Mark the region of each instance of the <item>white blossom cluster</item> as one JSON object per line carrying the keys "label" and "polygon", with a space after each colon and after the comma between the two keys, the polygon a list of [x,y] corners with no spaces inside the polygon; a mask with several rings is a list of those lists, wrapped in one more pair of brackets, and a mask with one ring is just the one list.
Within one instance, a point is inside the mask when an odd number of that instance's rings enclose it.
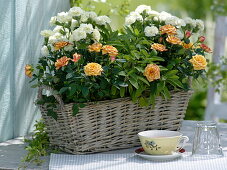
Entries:
{"label": "white blossom cluster", "polygon": [[61,12],[56,15],[58,16],[51,17],[50,22],[49,22],[51,26],[56,26],[51,30],[45,30],[41,31],[41,35],[46,38],[48,39],[48,43],[49,49],[47,46],[43,46],[41,50],[41,54],[44,56],[48,56],[49,54],[49,50],[54,51],[54,43],[62,41],[69,42],[69,45],[65,46],[64,49],[66,51],[72,51],[74,42],[76,42],[87,38],[88,37],[92,37],[93,40],[97,42],[100,40],[101,36],[99,29],[94,25],[90,24],[94,22],[95,22],[96,25],[105,25],[110,23],[111,21],[109,17],[105,16],[99,16],[94,12],[87,12],[83,10],[79,7],[73,7],[67,12]]}
{"label": "white blossom cluster", "polygon": [[[202,20],[194,19],[188,17],[183,19],[177,17],[172,15],[169,13],[164,11],[160,12],[159,12],[152,10],[150,6],[142,5],[139,6],[125,18],[125,25],[128,26],[132,25],[133,24],[137,21],[139,21],[141,22],[145,20],[150,22],[150,26],[145,27],[145,29],[144,31],[146,36],[151,37],[156,35],[159,28],[155,27],[153,23],[156,22],[159,26],[164,25],[172,25],[176,27],[178,29],[182,28],[180,27],[190,26],[192,29],[197,28],[198,30],[198,32],[202,32],[204,29],[204,24]],[[180,31],[180,30],[176,31],[179,33],[178,36],[179,38],[183,36],[183,32]],[[145,16],[144,14],[145,12]]]}

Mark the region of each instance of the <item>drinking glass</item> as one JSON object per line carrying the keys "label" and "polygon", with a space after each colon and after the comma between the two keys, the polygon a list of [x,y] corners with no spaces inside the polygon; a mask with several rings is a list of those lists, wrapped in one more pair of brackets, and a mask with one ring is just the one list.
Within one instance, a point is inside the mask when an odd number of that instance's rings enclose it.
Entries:
{"label": "drinking glass", "polygon": [[220,143],[220,139],[218,131],[216,122],[210,121],[204,121],[197,123],[197,126],[196,126],[194,139],[192,152],[192,156],[198,157],[202,156],[209,157],[214,157],[212,158],[218,157],[222,157],[223,155],[222,147],[221,147]]}

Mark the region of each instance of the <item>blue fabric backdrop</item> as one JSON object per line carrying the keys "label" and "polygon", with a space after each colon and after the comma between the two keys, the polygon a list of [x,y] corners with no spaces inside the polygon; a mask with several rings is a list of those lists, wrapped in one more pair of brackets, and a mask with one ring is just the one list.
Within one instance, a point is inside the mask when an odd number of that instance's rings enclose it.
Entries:
{"label": "blue fabric backdrop", "polygon": [[24,66],[28,63],[36,63],[40,54],[40,50],[43,39],[40,35],[40,31],[44,29],[48,29],[51,16],[55,15],[59,12],[68,10],[70,7],[69,0],[0,0],[0,78],[0,142],[9,139],[27,134],[33,127],[34,121],[40,117],[37,108],[33,105],[36,98],[37,90],[30,88],[29,80],[30,79],[24,76]]}

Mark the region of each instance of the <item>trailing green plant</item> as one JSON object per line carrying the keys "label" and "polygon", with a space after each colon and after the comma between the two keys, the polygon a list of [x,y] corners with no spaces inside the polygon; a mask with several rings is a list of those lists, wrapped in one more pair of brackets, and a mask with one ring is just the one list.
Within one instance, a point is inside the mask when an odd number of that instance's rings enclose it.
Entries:
{"label": "trailing green plant", "polygon": [[34,124],[35,128],[33,132],[32,131],[32,136],[24,139],[25,145],[26,143],[25,150],[27,151],[27,155],[21,160],[22,164],[20,167],[22,168],[26,168],[29,164],[41,165],[45,160],[42,159],[43,156],[46,156],[50,154],[51,153],[58,152],[57,149],[51,146],[50,143],[48,135],[46,131],[46,128],[44,123],[43,120],[39,120],[41,121],[36,121],[35,126]]}

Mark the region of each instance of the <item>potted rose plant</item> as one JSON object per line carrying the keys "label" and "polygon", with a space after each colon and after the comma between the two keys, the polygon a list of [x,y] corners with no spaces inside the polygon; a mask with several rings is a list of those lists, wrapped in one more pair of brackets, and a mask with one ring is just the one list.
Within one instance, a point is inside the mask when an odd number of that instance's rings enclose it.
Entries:
{"label": "potted rose plant", "polygon": [[[39,87],[39,91],[37,103],[39,106],[46,125],[51,144],[56,145],[65,151],[75,154],[97,152],[135,146],[139,144],[136,132],[148,129],[163,129],[178,130],[183,119],[190,95],[189,77],[196,78],[203,74],[207,63],[204,54],[211,51],[204,43],[205,37],[200,35],[204,27],[202,21],[188,18],[183,20],[164,12],[159,13],[150,9],[150,7],[141,5],[126,17],[126,25],[123,32],[113,31],[110,26],[110,19],[106,16],[98,16],[93,12],[87,12],[78,7],[73,7],[67,12],[63,12],[51,18],[50,24],[54,26],[53,30],[45,30],[40,33],[44,36],[44,44],[42,48],[42,56],[36,66],[27,65],[25,69],[26,75],[36,82],[32,87]],[[42,94],[43,89],[50,90],[50,95]],[[199,33],[199,38],[192,41],[194,35]]]}

